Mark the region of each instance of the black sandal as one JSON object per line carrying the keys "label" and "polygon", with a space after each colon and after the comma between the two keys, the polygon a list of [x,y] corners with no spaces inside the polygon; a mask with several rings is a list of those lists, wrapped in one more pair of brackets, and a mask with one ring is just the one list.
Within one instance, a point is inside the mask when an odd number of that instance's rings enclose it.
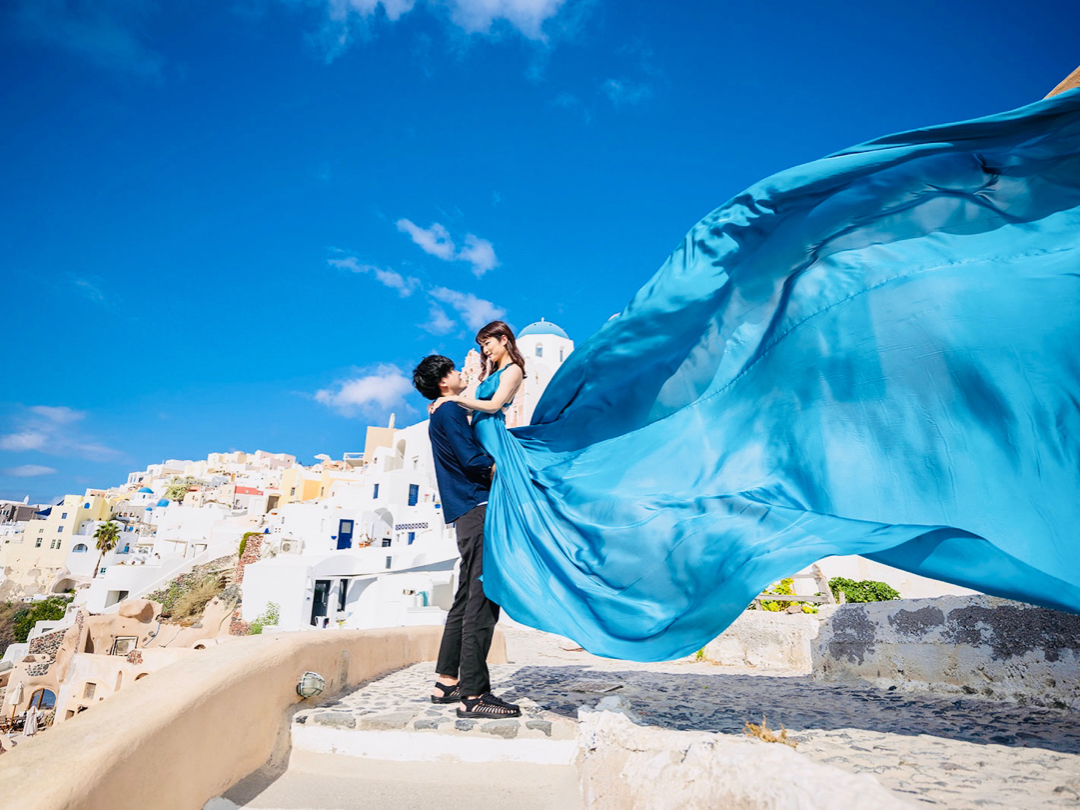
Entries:
{"label": "black sandal", "polygon": [[446,685],[439,682],[435,682],[435,687],[443,693],[442,696],[430,695],[431,703],[440,704],[448,704],[455,703],[461,700],[460,687],[458,683],[451,686]]}
{"label": "black sandal", "polygon": [[489,693],[487,693],[477,698],[470,699],[465,697],[460,698],[463,705],[457,709],[457,717],[462,718],[486,718],[493,719],[521,717],[521,710],[517,705],[506,702]]}

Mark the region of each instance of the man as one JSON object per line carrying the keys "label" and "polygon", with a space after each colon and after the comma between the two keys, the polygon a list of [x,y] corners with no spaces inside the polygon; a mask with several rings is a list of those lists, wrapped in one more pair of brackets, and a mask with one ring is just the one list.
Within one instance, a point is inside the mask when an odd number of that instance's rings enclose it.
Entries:
{"label": "man", "polygon": [[[486,506],[495,464],[476,440],[465,409],[454,403],[448,403],[431,414],[429,431],[444,518],[447,524],[455,524],[458,546],[461,557],[459,585],[447,617],[436,668],[438,677],[431,697],[432,703],[462,703],[457,712],[458,717],[499,718],[520,716],[520,708],[492,696],[487,659],[501,608],[484,595],[481,579],[483,568],[483,531]],[[414,387],[429,400],[462,393],[467,386],[451,360],[438,354],[423,359],[413,372]]]}

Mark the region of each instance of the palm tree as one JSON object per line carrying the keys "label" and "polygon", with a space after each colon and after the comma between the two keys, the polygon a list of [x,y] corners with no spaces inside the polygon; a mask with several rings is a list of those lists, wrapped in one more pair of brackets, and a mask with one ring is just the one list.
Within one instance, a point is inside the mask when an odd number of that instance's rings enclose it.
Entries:
{"label": "palm tree", "polygon": [[96,541],[96,548],[100,551],[99,558],[95,567],[94,573],[92,578],[96,578],[100,569],[100,565],[105,553],[109,552],[115,548],[119,539],[119,527],[112,519],[98,526],[93,536]]}

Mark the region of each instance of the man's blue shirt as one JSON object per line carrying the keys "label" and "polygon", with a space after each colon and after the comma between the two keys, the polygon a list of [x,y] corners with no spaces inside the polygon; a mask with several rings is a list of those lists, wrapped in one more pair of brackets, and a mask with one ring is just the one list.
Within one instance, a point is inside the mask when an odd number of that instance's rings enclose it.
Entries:
{"label": "man's blue shirt", "polygon": [[441,406],[431,417],[429,423],[429,435],[432,446],[436,474],[445,523],[452,523],[472,509],[488,500],[491,481],[491,471],[494,461],[481,447],[468,420],[466,410],[454,403],[448,403]]}

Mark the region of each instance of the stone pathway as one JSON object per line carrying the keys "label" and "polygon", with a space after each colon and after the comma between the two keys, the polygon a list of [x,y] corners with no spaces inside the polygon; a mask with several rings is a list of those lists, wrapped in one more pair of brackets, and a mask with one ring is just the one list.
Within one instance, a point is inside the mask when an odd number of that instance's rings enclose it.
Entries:
{"label": "stone pathway", "polygon": [[911,803],[960,810],[968,808],[1080,808],[1080,715],[1035,707],[817,682],[803,673],[746,670],[693,662],[642,664],[604,659],[574,650],[572,642],[512,625],[506,629],[510,663],[491,668],[496,694],[523,706],[521,720],[459,721],[454,706],[435,706],[427,700],[433,678],[431,663],[413,666],[372,682],[336,701],[297,714],[294,723],[363,729],[393,729],[484,737],[569,739],[575,735],[577,710],[612,695],[621,696],[644,723],[674,729],[742,735],[746,721],[758,723],[764,715],[770,728],[786,728],[804,756],[853,772],[868,774]]}

